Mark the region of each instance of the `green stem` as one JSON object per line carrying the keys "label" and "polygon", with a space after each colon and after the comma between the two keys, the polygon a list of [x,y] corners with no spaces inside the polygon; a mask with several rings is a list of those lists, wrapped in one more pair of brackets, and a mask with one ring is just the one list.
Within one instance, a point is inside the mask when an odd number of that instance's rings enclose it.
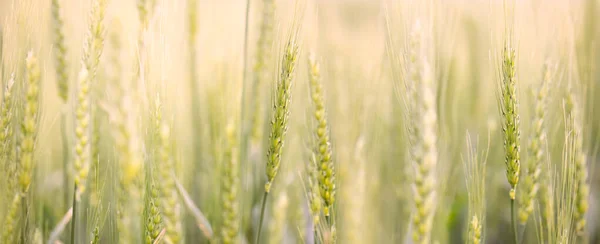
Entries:
{"label": "green stem", "polygon": [[513,199],[511,199],[511,226],[513,230],[514,236],[514,243],[516,244],[520,243],[518,241],[518,235],[516,221],[514,210],[515,208],[515,200]]}
{"label": "green stem", "polygon": [[[247,0],[246,10],[245,25],[243,59],[243,66],[241,100],[239,124],[240,128],[239,133],[240,152],[238,156],[239,156],[239,163],[243,171],[249,171],[247,162],[246,164],[247,152],[247,126],[245,126],[245,102],[247,82],[246,78],[247,72],[247,54],[248,32],[249,20],[250,0]],[[242,178],[243,184],[245,187],[244,192],[250,192],[248,188],[250,186],[248,176],[243,175]],[[245,212],[246,204],[243,204],[243,211]]]}
{"label": "green stem", "polygon": [[64,104],[61,113],[61,132],[62,140],[63,172],[63,185],[65,186],[64,197],[64,202],[65,210],[68,206],[69,200],[69,193],[66,186],[69,184],[69,147],[67,125],[66,118],[67,120],[67,104]]}
{"label": "green stem", "polygon": [[263,195],[261,211],[259,222],[256,244],[258,244],[260,243],[260,239],[261,233],[265,210],[267,197],[268,196],[268,192],[265,191],[264,195]]}
{"label": "green stem", "polygon": [[72,214],[71,231],[71,243],[74,244],[76,243],[75,236],[76,223],[77,211],[77,201],[76,196],[77,188],[77,184],[74,184],[73,199],[73,210]]}

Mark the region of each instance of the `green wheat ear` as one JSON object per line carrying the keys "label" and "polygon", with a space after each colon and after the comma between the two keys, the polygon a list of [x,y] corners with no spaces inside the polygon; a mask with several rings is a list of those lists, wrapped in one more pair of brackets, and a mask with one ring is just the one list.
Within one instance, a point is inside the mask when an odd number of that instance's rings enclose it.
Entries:
{"label": "green wheat ear", "polygon": [[530,157],[524,183],[524,188],[519,195],[520,197],[519,218],[520,224],[525,224],[532,213],[534,209],[534,202],[537,197],[538,190],[540,189],[540,177],[542,173],[545,150],[546,132],[545,127],[547,96],[552,76],[552,69],[548,63],[544,66],[542,82],[535,95],[536,99],[533,123],[533,136],[529,145]]}
{"label": "green wheat ear", "polygon": [[37,133],[37,125],[39,109],[40,70],[36,56],[30,51],[27,56],[26,61],[26,80],[25,103],[25,108],[23,120],[21,126],[20,163],[19,184],[22,196],[26,195],[29,189],[32,180],[34,164],[34,150]]}
{"label": "green wheat ear", "polygon": [[65,45],[65,40],[63,32],[63,21],[60,14],[60,7],[59,0],[52,0],[52,19],[53,25],[52,25],[54,36],[55,58],[55,67],[57,75],[57,81],[59,97],[66,103],[68,101],[69,87],[68,67],[66,59],[67,53],[67,49]]}
{"label": "green wheat ear", "polygon": [[225,163],[223,168],[222,183],[223,191],[222,189],[223,215],[224,223],[221,232],[222,242],[227,244],[232,243],[238,243],[238,235],[240,222],[239,207],[239,198],[238,194],[239,188],[239,178],[238,176],[239,172],[237,150],[237,143],[234,123],[229,123],[226,129],[226,139],[227,143],[224,157]]}
{"label": "green wheat ear", "polygon": [[266,173],[267,177],[267,182],[265,185],[265,192],[269,194],[273,182],[279,170],[285,138],[287,130],[289,113],[289,109],[291,98],[291,87],[297,62],[299,50],[296,38],[296,36],[291,36],[288,41],[284,50],[284,55],[281,62],[281,72],[276,87],[275,95],[273,103],[273,113],[271,123],[271,129],[267,157]]}
{"label": "green wheat ear", "polygon": [[162,106],[160,100],[157,96],[156,103],[155,125],[158,135],[158,154],[157,159],[158,163],[158,167],[157,177],[158,175],[157,187],[160,193],[160,210],[163,215],[163,221],[166,229],[165,238],[168,241],[172,243],[179,243],[181,239],[180,217],[179,210],[180,205],[175,184],[171,174],[175,171],[174,161],[172,157],[171,140],[171,133],[170,128],[166,122],[162,119]]}
{"label": "green wheat ear", "polygon": [[35,143],[37,135],[39,108],[40,70],[37,58],[31,50],[27,55],[26,61],[25,102],[25,108],[21,125],[20,146],[18,181],[16,192],[8,209],[3,226],[2,239],[5,243],[13,243],[15,235],[19,230],[16,229],[18,221],[24,221],[28,213],[24,213],[20,214],[19,209],[23,201],[27,196],[31,184],[35,165],[34,156]]}
{"label": "green wheat ear", "polygon": [[265,184],[265,190],[263,195],[259,225],[256,243],[260,242],[262,226],[267,198],[275,178],[279,170],[288,123],[288,119],[290,111],[291,93],[291,88],[299,53],[299,49],[297,41],[299,29],[298,23],[294,21],[294,25],[290,34],[286,45],[283,51],[283,56],[280,65],[280,75],[277,81],[273,101],[273,109],[271,121],[270,136],[268,143],[266,170],[267,181]]}
{"label": "green wheat ear", "polygon": [[[156,240],[162,230],[162,220],[161,213],[159,208],[158,199],[159,195],[158,191],[155,186],[152,179],[152,173],[148,173],[147,176],[148,178],[146,184],[147,184],[146,189],[144,203],[144,240],[146,244],[153,244]],[[148,170],[152,172],[152,169]]]}
{"label": "green wheat ear", "polygon": [[325,107],[324,94],[320,72],[320,67],[314,56],[310,56],[308,61],[309,69],[309,81],[314,110],[314,117],[317,124],[315,132],[317,140],[317,145],[315,145],[315,153],[317,157],[318,180],[321,197],[325,205],[323,210],[326,217],[329,217],[335,200],[335,193],[336,187],[334,163],[332,159],[332,152],[329,134],[329,130],[326,111]]}
{"label": "green wheat ear", "polygon": [[501,83],[501,92],[500,105],[503,122],[502,126],[503,131],[505,155],[506,175],[511,188],[509,193],[510,199],[514,200],[516,196],[516,191],[519,179],[520,169],[520,135],[518,107],[516,84],[515,51],[508,42],[502,52]]}

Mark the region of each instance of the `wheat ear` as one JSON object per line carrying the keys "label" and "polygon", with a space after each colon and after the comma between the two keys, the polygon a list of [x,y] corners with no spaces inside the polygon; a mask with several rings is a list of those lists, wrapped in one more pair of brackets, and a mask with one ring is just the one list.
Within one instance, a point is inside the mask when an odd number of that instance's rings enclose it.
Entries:
{"label": "wheat ear", "polygon": [[435,170],[437,162],[437,126],[435,77],[430,64],[429,55],[428,37],[418,21],[416,22],[410,34],[409,54],[407,66],[407,83],[409,98],[409,112],[411,120],[409,127],[409,133],[412,145],[411,152],[415,177],[413,185],[413,190],[415,213],[412,217],[413,231],[412,236],[415,243],[429,243],[433,219],[435,211],[436,191],[435,192],[436,178]]}
{"label": "wheat ear", "polygon": [[540,187],[540,175],[542,174],[543,166],[543,162],[545,154],[545,147],[546,135],[545,124],[547,96],[552,76],[552,71],[550,66],[547,63],[544,67],[542,83],[537,90],[533,123],[533,136],[529,145],[530,157],[526,174],[524,181],[524,190],[518,195],[521,196],[519,210],[519,220],[521,224],[525,224],[533,211],[534,207],[534,201],[537,197],[537,194]]}

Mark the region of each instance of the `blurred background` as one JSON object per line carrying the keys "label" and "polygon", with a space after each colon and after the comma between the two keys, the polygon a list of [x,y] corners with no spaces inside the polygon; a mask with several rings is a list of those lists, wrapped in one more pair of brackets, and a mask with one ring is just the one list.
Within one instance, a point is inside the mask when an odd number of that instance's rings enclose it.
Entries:
{"label": "blurred background", "polygon": [[[549,60],[558,67],[550,89],[547,121],[549,161],[561,162],[564,116],[562,107],[566,84],[574,78],[583,101],[583,136],[591,189],[587,225],[588,243],[599,243],[599,182],[597,176],[600,97],[596,96],[600,79],[600,21],[600,0],[534,0],[514,1],[514,13],[508,13],[502,2],[494,0],[413,1],[332,0],[302,1],[275,0],[271,41],[266,47],[265,82],[255,83],[258,46],[265,7],[262,0],[251,0],[246,24],[246,0],[201,0],[193,10],[185,0],[158,0],[149,20],[148,30],[142,33],[145,43],[144,55],[140,55],[138,11],[134,0],[107,0],[105,20],[105,46],[97,74],[98,85],[93,92],[101,100],[111,97],[110,86],[134,76],[139,56],[146,60],[145,79],[136,87],[142,152],[150,152],[144,141],[150,133],[147,129],[155,97],[160,97],[164,108],[163,116],[172,128],[172,147],[177,177],[217,233],[223,220],[220,187],[227,124],[234,123],[243,136],[240,166],[240,232],[245,243],[253,243],[260,211],[271,111],[271,98],[279,73],[280,61],[294,21],[300,22],[298,64],[293,83],[288,132],[278,178],[268,202],[263,232],[272,243],[310,243],[310,218],[305,186],[311,129],[314,125],[309,89],[307,58],[312,51],[320,62],[337,179],[336,232],[338,243],[393,243],[410,242],[412,202],[411,175],[402,82],[394,75],[402,73],[393,59],[404,53],[410,28],[417,20],[431,25],[437,95],[439,161],[437,167],[439,185],[432,239],[433,243],[463,243],[466,237],[468,202],[464,164],[468,136],[474,141],[479,152],[488,151],[485,196],[485,243],[510,243],[509,185],[506,181],[500,112],[497,103],[500,60],[508,23],[513,21],[521,128],[521,161],[527,163],[535,97],[533,93],[542,80],[544,64]],[[42,72],[41,111],[35,155],[36,159],[35,180],[32,190],[35,225],[45,238],[72,204],[62,196],[73,194],[72,177],[65,176],[63,158],[60,116],[63,108],[57,89],[53,55],[53,35],[50,0],[0,0],[0,23],[2,34],[3,81],[13,72],[21,73],[26,52],[31,49],[38,55]],[[60,0],[70,82],[74,87],[79,70],[92,1]],[[108,120],[99,123],[100,172],[109,186],[113,180],[117,155]],[[182,208],[184,243],[207,242],[186,208]],[[114,243],[117,234],[115,220],[109,213],[102,228],[102,243]],[[536,211],[524,229],[523,243],[535,243],[540,212]],[[190,39],[189,12],[196,12],[197,39]],[[106,211],[110,213],[113,196],[108,185],[104,191]],[[73,87],[67,109],[72,114],[76,97]],[[73,130],[74,116],[68,116],[67,127]],[[247,24],[247,54],[243,51]],[[253,107],[253,99],[260,101],[261,109]],[[257,116],[259,125],[248,122]]]}

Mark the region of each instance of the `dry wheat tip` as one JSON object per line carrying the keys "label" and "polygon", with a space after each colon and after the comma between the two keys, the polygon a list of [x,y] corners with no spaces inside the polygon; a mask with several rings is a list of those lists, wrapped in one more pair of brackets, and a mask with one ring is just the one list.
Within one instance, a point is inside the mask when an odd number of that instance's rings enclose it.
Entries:
{"label": "dry wheat tip", "polygon": [[271,186],[279,169],[281,159],[285,136],[287,130],[289,113],[289,108],[291,97],[291,87],[299,51],[295,37],[290,37],[284,49],[284,54],[281,63],[281,71],[279,79],[276,86],[275,96],[273,102],[273,113],[271,123],[271,129],[267,157],[267,165],[266,169],[267,181],[265,185],[265,191],[266,193],[270,192]]}

